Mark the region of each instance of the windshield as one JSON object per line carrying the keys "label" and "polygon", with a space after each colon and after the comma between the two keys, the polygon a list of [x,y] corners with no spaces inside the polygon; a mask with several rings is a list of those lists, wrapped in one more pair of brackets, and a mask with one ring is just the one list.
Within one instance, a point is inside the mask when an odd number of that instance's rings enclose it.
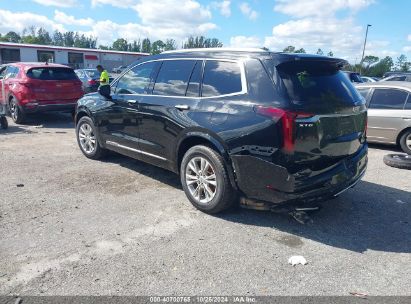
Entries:
{"label": "windshield", "polygon": [[29,78],[41,80],[75,80],[79,78],[77,76],[73,70],[69,68],[53,67],[41,67],[37,68],[32,68],[27,71],[27,75]]}
{"label": "windshield", "polygon": [[297,62],[293,61],[280,64],[277,68],[279,75],[285,86],[292,103],[298,106],[305,105],[319,105],[326,108],[338,105],[352,105],[358,102],[364,102],[363,98],[358,93],[346,76],[335,66],[326,62],[303,61]]}

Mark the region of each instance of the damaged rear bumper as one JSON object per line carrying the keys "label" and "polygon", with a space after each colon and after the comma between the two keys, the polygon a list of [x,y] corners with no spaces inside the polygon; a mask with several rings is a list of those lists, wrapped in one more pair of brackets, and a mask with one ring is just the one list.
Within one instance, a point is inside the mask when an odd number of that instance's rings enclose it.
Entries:
{"label": "damaged rear bumper", "polygon": [[367,146],[364,146],[361,150],[351,157],[342,160],[336,164],[316,175],[302,178],[296,174],[290,174],[285,167],[282,167],[253,156],[231,156],[237,179],[237,185],[247,199],[268,202],[272,204],[292,203],[305,204],[318,201],[326,200],[336,196],[353,187],[361,180],[365,173],[368,161],[367,156]]}

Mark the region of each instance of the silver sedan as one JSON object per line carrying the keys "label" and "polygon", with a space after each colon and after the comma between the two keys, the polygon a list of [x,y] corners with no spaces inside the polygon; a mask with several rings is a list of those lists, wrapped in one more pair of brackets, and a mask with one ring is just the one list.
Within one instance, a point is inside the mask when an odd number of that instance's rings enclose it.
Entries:
{"label": "silver sedan", "polygon": [[356,88],[366,100],[368,109],[368,126],[367,137],[369,142],[388,144],[399,145],[405,153],[411,154],[411,82],[399,82],[393,81],[391,82],[378,82],[357,84]]}

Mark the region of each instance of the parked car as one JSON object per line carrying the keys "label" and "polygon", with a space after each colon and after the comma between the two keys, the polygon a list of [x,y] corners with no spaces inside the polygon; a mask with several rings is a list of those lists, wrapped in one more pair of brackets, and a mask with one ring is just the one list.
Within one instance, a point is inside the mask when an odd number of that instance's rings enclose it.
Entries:
{"label": "parked car", "polygon": [[114,73],[118,73],[116,74],[122,73],[126,68],[127,70],[127,66],[121,65],[123,66],[115,67],[112,69],[113,74]]}
{"label": "parked car", "polygon": [[411,83],[407,82],[396,82],[379,82],[362,84],[357,86],[357,90],[363,95],[366,100],[368,108],[368,128],[367,137],[369,142],[386,144],[399,145],[405,153],[411,154]]}
{"label": "parked car", "polygon": [[362,83],[364,82],[361,77],[359,73],[350,71],[343,71],[343,72],[352,83]]}
{"label": "parked car", "polygon": [[[100,84],[99,80],[100,78],[100,74],[97,69],[79,69],[75,70],[76,74],[82,82],[84,92],[87,93],[97,92],[98,88]],[[109,78],[110,84],[114,79],[114,78],[110,76]]]}
{"label": "parked car", "polygon": [[398,75],[392,75],[385,78],[381,79],[381,81],[404,81],[411,82],[411,74],[402,74]]}
{"label": "parked car", "polygon": [[74,71],[78,77],[82,82],[83,89],[85,93],[97,92],[97,90],[99,86],[99,82],[100,74],[97,69],[78,69]]}
{"label": "parked car", "polygon": [[374,79],[376,78],[365,76],[361,76],[361,78],[364,83],[369,82],[375,82],[379,80]]}
{"label": "parked car", "polygon": [[1,89],[0,98],[8,105],[8,109],[14,122],[21,123],[24,121],[26,114],[45,111],[68,111],[73,112],[77,102],[83,95],[82,84],[76,75],[73,69],[63,65],[54,64],[32,63],[11,63],[13,64],[4,65],[0,70]]}
{"label": "parked car", "polygon": [[401,75],[411,75],[411,72],[405,72],[395,71],[392,71],[384,73],[383,78],[386,78],[390,76]]}
{"label": "parked car", "polygon": [[322,56],[299,54],[271,53],[257,49],[199,49],[164,53],[141,59],[111,84],[112,96],[108,99],[98,94],[89,94],[79,100],[75,119],[78,144],[84,155],[92,159],[102,158],[107,150],[112,150],[175,172],[180,174],[182,186],[188,198],[195,207],[207,213],[216,213],[228,208],[236,201],[237,195],[260,201],[270,202],[274,206],[287,202],[306,202],[333,197],[355,185],[365,172],[367,162],[366,123],[367,114],[364,100],[340,69],[345,60]]}

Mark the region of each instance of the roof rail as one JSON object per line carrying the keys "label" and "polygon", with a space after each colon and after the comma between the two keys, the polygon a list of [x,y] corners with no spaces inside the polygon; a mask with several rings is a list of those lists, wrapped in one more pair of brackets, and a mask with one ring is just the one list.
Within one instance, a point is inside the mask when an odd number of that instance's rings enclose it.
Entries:
{"label": "roof rail", "polygon": [[162,52],[162,54],[179,53],[201,52],[267,52],[266,50],[258,48],[194,48],[190,49],[182,49],[166,51]]}

